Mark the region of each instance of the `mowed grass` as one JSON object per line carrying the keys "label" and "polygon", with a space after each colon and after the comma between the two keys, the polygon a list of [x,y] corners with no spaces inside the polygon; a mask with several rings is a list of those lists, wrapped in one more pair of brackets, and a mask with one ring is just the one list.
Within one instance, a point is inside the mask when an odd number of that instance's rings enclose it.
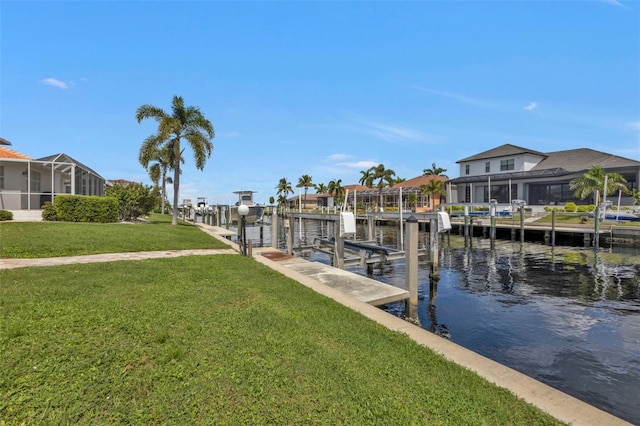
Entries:
{"label": "mowed grass", "polygon": [[192,249],[209,249],[228,248],[229,246],[207,234],[191,224],[180,221],[176,226],[171,225],[171,215],[150,215],[149,222],[144,224],[116,223],[110,224],[55,222],[0,222],[0,258],[36,258],[123,252]]}
{"label": "mowed grass", "polygon": [[0,423],[12,424],[382,424],[493,424],[556,424],[555,420],[500,388],[447,361],[402,335],[387,329],[246,257],[222,255],[7,270],[0,271]]}
{"label": "mowed grass", "polygon": [[[557,212],[555,215],[555,223],[565,225],[569,224],[572,225],[579,225],[589,227],[595,227],[594,218],[588,217],[588,213],[575,213]],[[605,220],[600,219],[599,227],[623,226],[640,227],[640,222],[625,221]],[[535,221],[536,223],[547,224],[551,224],[553,220],[551,212]],[[588,218],[586,223],[581,223],[581,218],[587,216]]]}

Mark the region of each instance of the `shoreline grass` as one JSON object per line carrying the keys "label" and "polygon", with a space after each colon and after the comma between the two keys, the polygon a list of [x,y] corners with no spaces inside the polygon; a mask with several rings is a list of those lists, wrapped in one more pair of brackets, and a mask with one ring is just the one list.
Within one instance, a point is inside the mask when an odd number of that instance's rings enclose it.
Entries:
{"label": "shoreline grass", "polygon": [[98,423],[223,424],[559,424],[554,419],[509,393],[426,349],[399,333],[393,332],[252,260],[238,255],[217,255],[0,271],[0,352],[0,423],[93,424]]}

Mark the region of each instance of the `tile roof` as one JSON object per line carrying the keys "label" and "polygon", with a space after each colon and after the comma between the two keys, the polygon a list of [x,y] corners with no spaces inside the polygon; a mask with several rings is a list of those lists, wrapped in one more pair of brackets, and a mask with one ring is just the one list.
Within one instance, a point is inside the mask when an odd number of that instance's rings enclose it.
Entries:
{"label": "tile roof", "polygon": [[32,158],[26,155],[5,147],[6,146],[0,146],[0,159],[15,159],[32,160]]}
{"label": "tile roof", "polygon": [[418,188],[422,185],[428,185],[431,180],[438,180],[446,183],[449,179],[448,177],[436,175],[421,175],[416,177],[415,177],[396,184],[391,187],[394,188]]}

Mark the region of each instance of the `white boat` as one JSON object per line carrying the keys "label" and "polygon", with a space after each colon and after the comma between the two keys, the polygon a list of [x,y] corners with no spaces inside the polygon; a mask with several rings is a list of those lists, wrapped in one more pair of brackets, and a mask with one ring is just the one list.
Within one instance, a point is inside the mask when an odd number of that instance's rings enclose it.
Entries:
{"label": "white boat", "polygon": [[246,224],[249,225],[253,224],[262,220],[265,206],[261,205],[255,204],[253,200],[253,195],[257,191],[242,190],[233,192],[238,195],[239,199],[235,205],[230,207],[230,219],[232,223],[236,223],[239,221],[238,206],[245,205],[249,207],[249,211],[245,218]]}

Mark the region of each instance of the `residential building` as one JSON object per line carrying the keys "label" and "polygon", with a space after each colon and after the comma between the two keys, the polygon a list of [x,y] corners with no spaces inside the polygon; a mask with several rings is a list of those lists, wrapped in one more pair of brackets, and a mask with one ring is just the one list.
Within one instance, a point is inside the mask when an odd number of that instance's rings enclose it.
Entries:
{"label": "residential building", "polygon": [[[586,148],[557,151],[545,153],[509,144],[506,144],[457,161],[460,166],[460,177],[450,180],[457,188],[457,201],[468,203],[486,203],[493,199],[501,203],[509,203],[515,199],[523,200],[529,205],[552,205],[563,204],[570,201],[582,204],[594,203],[593,195],[584,200],[578,199],[570,188],[570,182],[574,179],[582,176],[594,165],[600,165],[606,172],[619,174],[624,176],[628,190],[637,189],[640,178],[640,161],[630,159]],[[622,204],[631,204],[630,197],[622,197]]]}
{"label": "residential building", "polygon": [[45,202],[52,201],[56,194],[62,193],[84,195],[104,195],[105,189],[105,179],[88,167],[67,155],[62,153],[36,159],[8,148],[12,144],[5,139],[0,138],[0,209],[9,210],[23,210],[40,209]]}

